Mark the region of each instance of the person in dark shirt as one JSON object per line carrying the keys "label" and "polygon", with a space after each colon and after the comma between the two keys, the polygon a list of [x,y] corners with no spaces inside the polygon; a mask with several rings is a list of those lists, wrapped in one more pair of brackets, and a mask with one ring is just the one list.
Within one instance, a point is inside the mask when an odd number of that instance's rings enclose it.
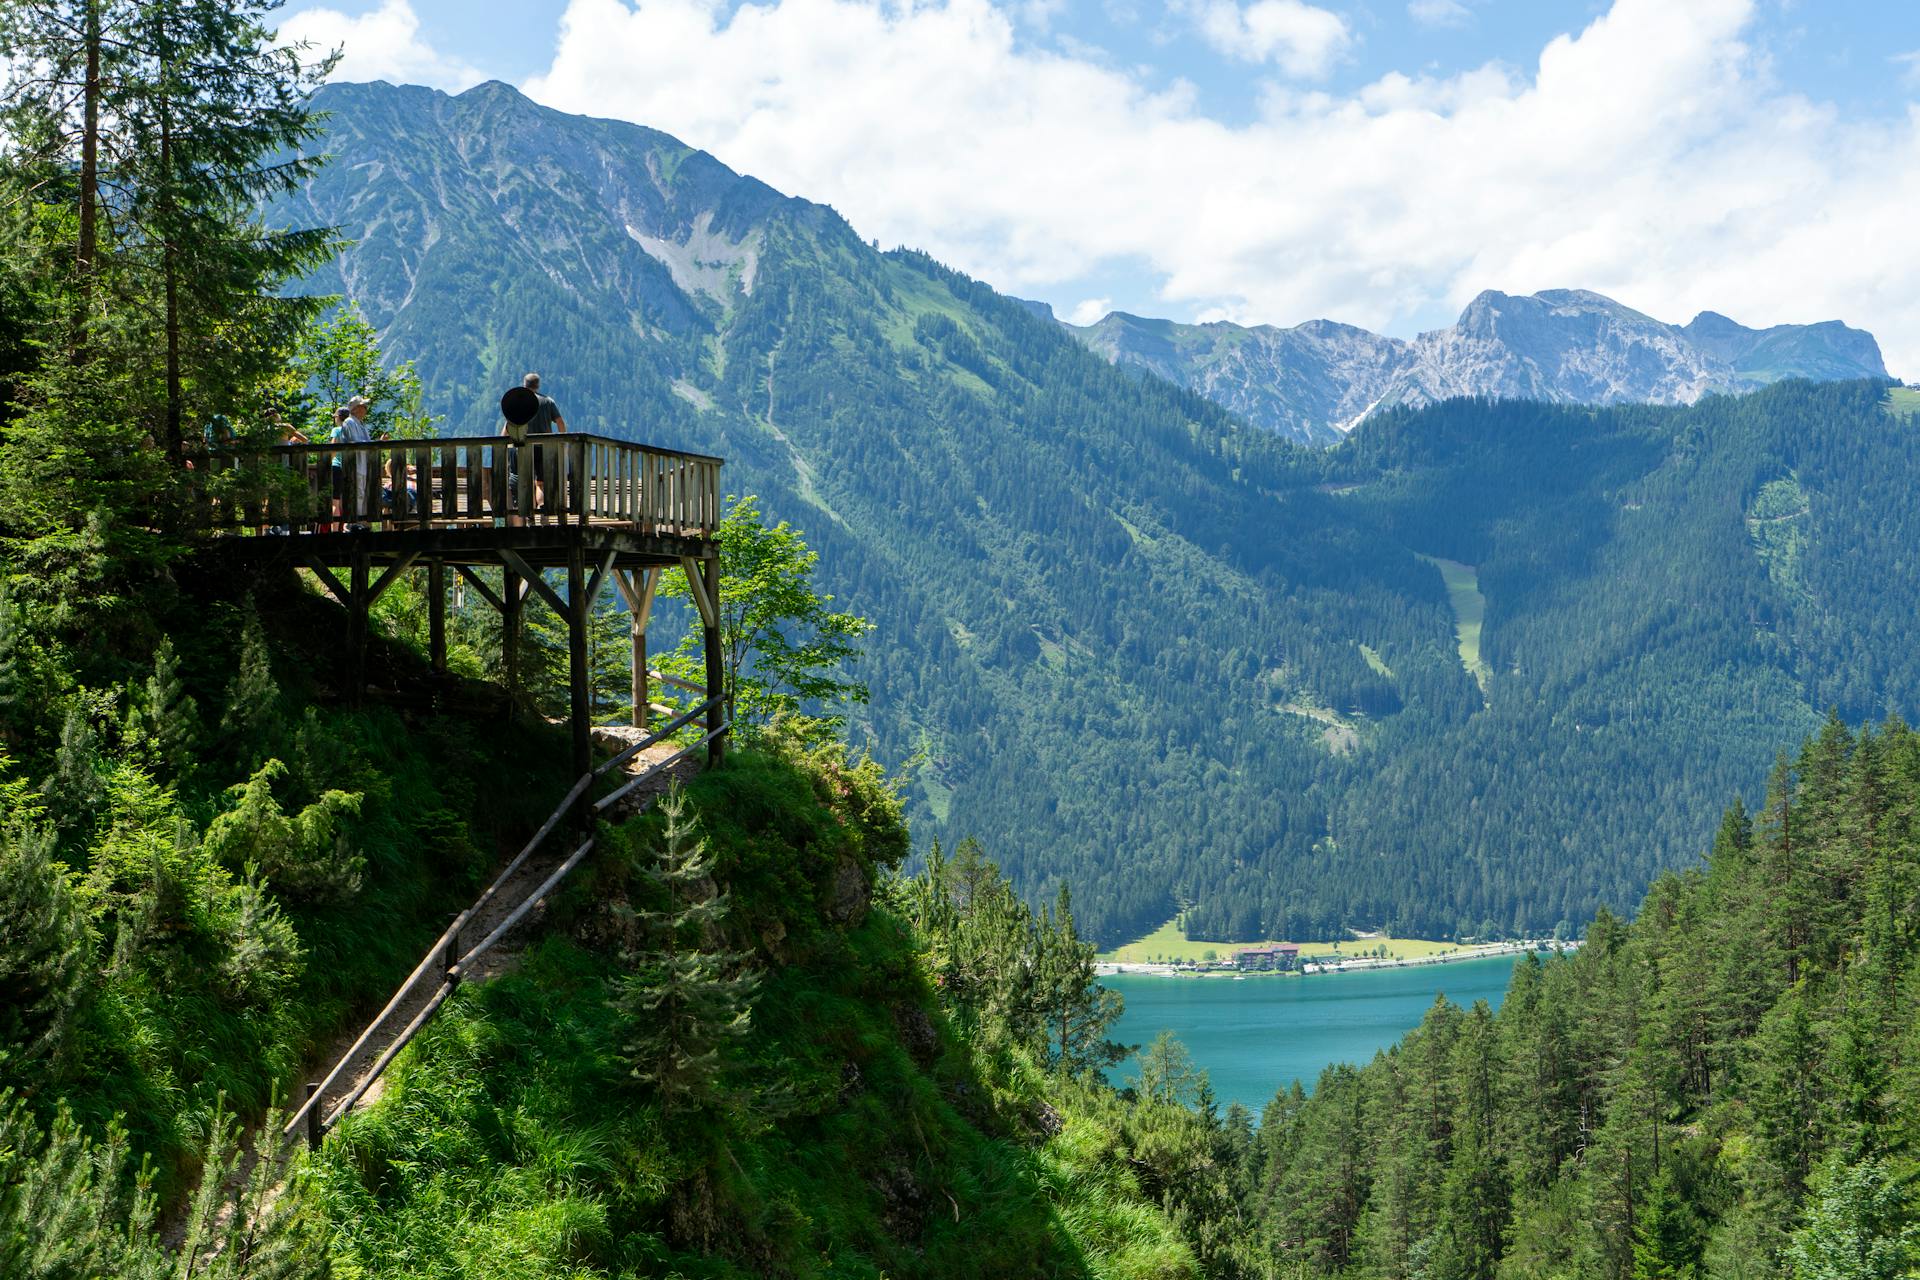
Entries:
{"label": "person in dark shirt", "polygon": [[[539,406],[525,428],[527,436],[567,432],[565,420],[553,398],[541,392],[541,376],[536,372],[529,372],[523,378],[523,386],[536,394]],[[535,498],[536,508],[543,506],[550,482],[558,480],[559,450],[547,450],[536,447],[533,451],[533,472],[535,479]],[[564,503],[564,491],[560,499]]]}

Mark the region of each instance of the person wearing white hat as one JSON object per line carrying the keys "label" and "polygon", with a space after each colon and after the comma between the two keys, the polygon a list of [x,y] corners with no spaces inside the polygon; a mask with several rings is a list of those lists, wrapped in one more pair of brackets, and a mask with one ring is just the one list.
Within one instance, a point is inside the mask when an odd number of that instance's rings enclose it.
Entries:
{"label": "person wearing white hat", "polygon": [[[372,440],[366,420],[371,405],[367,397],[356,395],[350,399],[344,409],[335,411],[336,424],[329,441],[337,443],[364,444]],[[345,475],[350,476],[355,499],[353,505],[355,512],[363,517],[371,512],[373,505],[373,459],[371,453],[357,450],[343,468]],[[348,485],[337,485],[337,492],[344,494]],[[335,467],[342,467],[341,457],[336,454]],[[365,528],[364,523],[356,522],[349,528]]]}

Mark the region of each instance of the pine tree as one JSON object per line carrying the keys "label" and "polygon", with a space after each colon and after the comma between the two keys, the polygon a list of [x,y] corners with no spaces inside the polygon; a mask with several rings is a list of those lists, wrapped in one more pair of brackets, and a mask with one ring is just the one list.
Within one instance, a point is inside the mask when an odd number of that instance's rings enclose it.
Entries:
{"label": "pine tree", "polygon": [[1663,1168],[1648,1184],[1644,1203],[1640,1208],[1635,1221],[1632,1272],[1633,1280],[1691,1280],[1697,1271],[1702,1243],[1699,1217],[1677,1192],[1669,1170]]}
{"label": "pine tree", "polygon": [[623,1020],[620,1053],[635,1081],[654,1088],[667,1115],[723,1095],[728,1067],[724,1055],[727,1043],[747,1033],[758,976],[744,969],[749,955],[718,947],[729,908],[728,896],[713,883],[714,862],[704,839],[698,838],[682,792],[676,786],[661,802],[666,831],[651,864],[641,871],[659,906],[633,909],[633,919],[645,943],[627,958],[629,972],[617,982],[611,1001]]}
{"label": "pine tree", "polygon": [[1496,1144],[1496,1122],[1501,1103],[1497,1043],[1493,1017],[1486,1002],[1478,1001],[1465,1019],[1453,1051],[1452,1071],[1458,1084],[1459,1104],[1453,1131],[1453,1146],[1442,1195],[1445,1218],[1460,1276],[1468,1280],[1490,1280],[1501,1257],[1510,1213],[1510,1187],[1505,1162]]}
{"label": "pine tree", "polygon": [[1206,1075],[1196,1067],[1189,1051],[1171,1031],[1162,1031],[1140,1055],[1140,1095],[1149,1102],[1165,1106],[1185,1106],[1196,1097]]}
{"label": "pine tree", "polygon": [[193,764],[201,730],[197,702],[186,692],[170,637],[163,637],[155,653],[153,673],[146,681],[130,718],[133,732],[129,735],[143,742],[157,775],[175,781],[181,779]]}
{"label": "pine tree", "polygon": [[47,814],[64,838],[72,838],[95,827],[107,803],[107,787],[100,770],[101,757],[99,736],[83,707],[69,707],[63,722],[53,772],[41,785]]}
{"label": "pine tree", "polygon": [[179,1226],[180,1244],[170,1248],[159,1229],[157,1197],[150,1193],[151,1167],[132,1171],[126,1132],[115,1122],[100,1141],[89,1137],[63,1108],[43,1131],[21,1100],[0,1089],[0,1274],[11,1280],[62,1280],[110,1276],[125,1280],[321,1280],[330,1274],[326,1225],[306,1178],[298,1170],[282,1184],[291,1156],[279,1133],[278,1115],[271,1112],[259,1130],[262,1144],[245,1182],[238,1177],[241,1155],[234,1118],[220,1101],[210,1118],[208,1142],[200,1154],[201,1176]]}
{"label": "pine tree", "polygon": [[1761,1135],[1790,1196],[1797,1198],[1804,1192],[1818,1148],[1822,1126],[1822,1063],[1821,1045],[1808,1008],[1809,997],[1803,985],[1794,987],[1768,1016],[1755,1040],[1757,1081],[1750,1095]]}
{"label": "pine tree", "polygon": [[1887,1091],[1893,1077],[1882,1040],[1882,1027],[1869,990],[1859,983],[1849,983],[1845,991],[1846,1005],[1833,1053],[1837,1088],[1836,1119],[1842,1151],[1849,1160],[1861,1160],[1883,1153],[1887,1142]]}
{"label": "pine tree", "polygon": [[317,903],[337,903],[351,898],[359,889],[365,861],[345,836],[344,820],[359,814],[362,796],[331,789],[296,815],[286,815],[274,794],[273,786],[286,776],[286,767],[277,759],[270,759],[244,783],[227,789],[231,809],[217,815],[207,827],[203,843],[207,855],[232,870],[264,876],[274,889],[292,898]]}
{"label": "pine tree", "polygon": [[228,687],[221,722],[221,731],[239,756],[252,768],[263,762],[265,745],[278,723],[279,687],[273,676],[269,649],[257,611],[250,600],[244,611],[235,674]]}
{"label": "pine tree", "polygon": [[91,969],[91,940],[62,865],[53,858],[52,841],[45,832],[16,821],[0,832],[0,991],[7,995],[0,1003],[0,1074],[11,1080],[26,1081],[57,1057],[63,1047],[73,1010],[81,998]]}
{"label": "pine tree", "polygon": [[1783,967],[1782,979],[1788,987],[1798,981],[1810,939],[1814,905],[1806,817],[1797,801],[1798,789],[1795,771],[1783,754],[1778,757],[1768,780],[1766,806],[1762,814],[1761,857],[1766,895],[1764,905],[1766,933],[1762,940]]}
{"label": "pine tree", "polygon": [[1044,1035],[1048,1037],[1048,1062],[1069,1073],[1100,1069],[1120,1061],[1128,1053],[1125,1047],[1106,1038],[1108,1031],[1122,1015],[1123,997],[1098,982],[1095,967],[1096,947],[1077,935],[1068,886],[1063,881],[1054,907],[1043,910],[1039,927],[1038,988],[1043,1005]]}
{"label": "pine tree", "polygon": [[38,712],[31,683],[29,645],[22,613],[14,601],[11,589],[4,583],[0,583],[0,741],[17,742],[32,727]]}
{"label": "pine tree", "polygon": [[120,117],[133,141],[134,196],[126,212],[131,232],[129,249],[151,282],[157,302],[161,442],[171,460],[183,460],[187,414],[255,408],[245,402],[279,371],[286,352],[321,305],[318,299],[280,297],[279,286],[325,261],[338,246],[331,230],[271,230],[261,223],[259,209],[271,197],[295,191],[324,159],[301,146],[319,135],[305,99],[324,78],[331,58],[303,66],[297,50],[275,47],[263,19],[273,6],[260,0],[145,0],[119,34],[138,70],[122,102]]}

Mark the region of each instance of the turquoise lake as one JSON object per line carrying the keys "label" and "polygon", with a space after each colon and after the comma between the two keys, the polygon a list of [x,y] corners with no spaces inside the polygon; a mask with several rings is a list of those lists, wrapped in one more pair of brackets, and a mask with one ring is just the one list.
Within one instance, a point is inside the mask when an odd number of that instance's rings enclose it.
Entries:
{"label": "turquoise lake", "polygon": [[[1172,1030],[1209,1075],[1220,1106],[1238,1100],[1257,1116],[1276,1091],[1298,1078],[1310,1092],[1322,1068],[1337,1062],[1361,1064],[1417,1026],[1439,993],[1465,1007],[1482,998],[1497,1009],[1518,957],[1510,955],[1451,963],[1304,977],[1254,976],[1242,980],[1129,974],[1107,976],[1100,981],[1123,996],[1126,1007],[1115,1036],[1126,1044],[1145,1045],[1163,1030]],[[1116,1079],[1137,1079],[1137,1062],[1131,1059],[1116,1071]]]}

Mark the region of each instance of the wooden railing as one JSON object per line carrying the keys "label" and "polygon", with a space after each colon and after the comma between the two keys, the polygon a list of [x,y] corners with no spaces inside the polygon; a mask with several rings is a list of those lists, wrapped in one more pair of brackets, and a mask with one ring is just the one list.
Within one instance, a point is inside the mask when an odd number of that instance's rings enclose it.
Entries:
{"label": "wooden railing", "polygon": [[630,527],[644,533],[709,538],[719,522],[720,459],[579,433],[539,436],[520,446],[500,436],[291,445],[214,451],[198,477],[202,511],[215,528],[297,533],[336,532],[364,526],[384,530],[431,529],[480,524],[604,524]]}

